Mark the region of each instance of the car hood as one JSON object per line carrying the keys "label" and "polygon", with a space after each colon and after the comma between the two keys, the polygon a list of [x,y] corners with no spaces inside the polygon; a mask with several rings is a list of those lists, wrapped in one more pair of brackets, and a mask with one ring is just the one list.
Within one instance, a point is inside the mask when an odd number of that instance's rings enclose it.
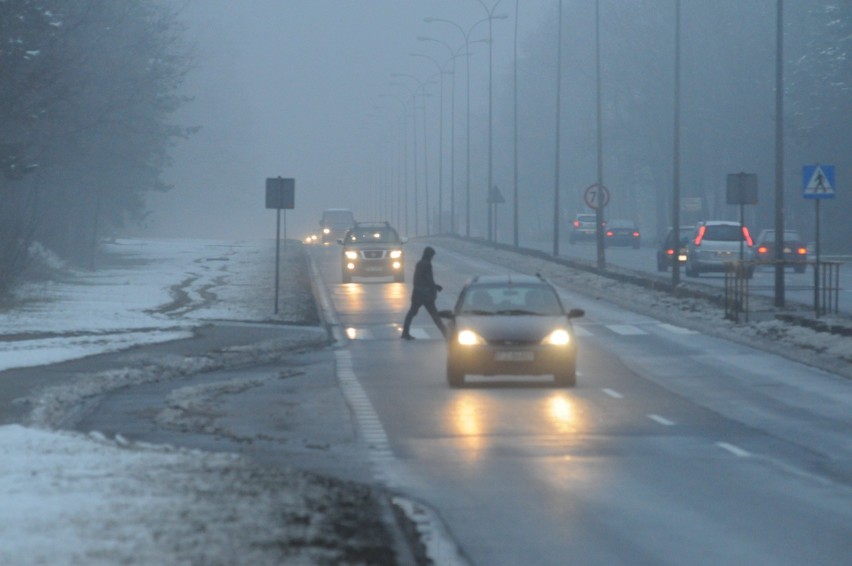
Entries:
{"label": "car hood", "polygon": [[470,329],[487,341],[514,341],[521,342],[540,341],[557,328],[571,329],[571,324],[567,316],[506,315],[458,315],[455,324],[457,329]]}

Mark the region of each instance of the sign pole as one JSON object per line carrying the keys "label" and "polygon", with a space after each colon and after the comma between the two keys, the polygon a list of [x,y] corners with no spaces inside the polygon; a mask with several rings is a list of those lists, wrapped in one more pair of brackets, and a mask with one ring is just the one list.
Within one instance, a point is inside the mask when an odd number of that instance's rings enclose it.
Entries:
{"label": "sign pole", "polygon": [[815,228],[815,255],[816,255],[814,267],[814,300],[815,316],[819,318],[821,310],[819,288],[820,256],[820,199],[815,199],[815,211],[816,215]]}
{"label": "sign pole", "polygon": [[274,314],[278,314],[279,300],[279,276],[280,254],[280,236],[281,214],[281,208],[276,209],[277,214],[276,219],[276,249],[275,272]]}

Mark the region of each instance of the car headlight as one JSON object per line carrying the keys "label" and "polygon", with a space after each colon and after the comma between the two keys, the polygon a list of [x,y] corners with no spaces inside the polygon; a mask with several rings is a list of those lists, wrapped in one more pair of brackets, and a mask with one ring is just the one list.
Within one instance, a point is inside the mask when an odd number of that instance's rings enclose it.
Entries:
{"label": "car headlight", "polygon": [[563,329],[556,329],[547,336],[546,336],[542,342],[543,344],[559,346],[563,346],[567,345],[571,342],[571,338],[570,334],[567,330]]}
{"label": "car headlight", "polygon": [[323,228],[323,233],[326,234],[330,234],[330,232],[331,232],[329,228]]}
{"label": "car headlight", "polygon": [[393,259],[399,259],[402,255],[402,251],[400,250],[392,250],[390,253],[390,258]]}
{"label": "car headlight", "polygon": [[485,341],[477,334],[471,330],[465,329],[459,332],[457,336],[457,340],[459,344],[466,346],[476,345],[480,345],[485,344]]}
{"label": "car headlight", "polygon": [[350,260],[356,260],[358,257],[358,253],[355,251],[345,251],[345,257]]}

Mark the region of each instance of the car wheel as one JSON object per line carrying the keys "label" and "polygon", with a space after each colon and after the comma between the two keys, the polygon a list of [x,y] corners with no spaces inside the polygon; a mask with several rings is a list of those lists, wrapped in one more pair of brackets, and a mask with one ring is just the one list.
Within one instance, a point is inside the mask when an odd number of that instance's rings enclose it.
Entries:
{"label": "car wheel", "polygon": [[637,241],[637,243],[634,243],[632,247],[634,248],[632,249],[640,249],[640,245]]}
{"label": "car wheel", "polygon": [[394,276],[394,282],[396,282],[401,283],[405,281],[405,278],[404,273],[400,273]]}
{"label": "car wheel", "polygon": [[342,283],[351,283],[352,281],[352,275],[347,272],[344,271],[342,275]]}
{"label": "car wheel", "polygon": [[564,387],[572,387],[576,386],[576,369],[574,365],[570,365],[572,366],[567,370],[558,372],[554,374],[554,381],[557,386]]}
{"label": "car wheel", "polygon": [[657,262],[657,270],[660,272],[665,272],[669,269],[665,262],[661,260],[658,257]]}

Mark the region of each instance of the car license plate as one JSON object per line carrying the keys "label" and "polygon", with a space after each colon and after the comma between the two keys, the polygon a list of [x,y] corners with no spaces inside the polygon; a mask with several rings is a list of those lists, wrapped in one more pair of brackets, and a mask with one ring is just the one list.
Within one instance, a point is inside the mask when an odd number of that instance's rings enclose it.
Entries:
{"label": "car license plate", "polygon": [[494,354],[495,361],[502,362],[530,362],[534,360],[534,352],[528,351],[499,351]]}
{"label": "car license plate", "polygon": [[370,272],[375,272],[382,271],[384,267],[378,266],[367,266],[366,268],[365,266],[365,271]]}

